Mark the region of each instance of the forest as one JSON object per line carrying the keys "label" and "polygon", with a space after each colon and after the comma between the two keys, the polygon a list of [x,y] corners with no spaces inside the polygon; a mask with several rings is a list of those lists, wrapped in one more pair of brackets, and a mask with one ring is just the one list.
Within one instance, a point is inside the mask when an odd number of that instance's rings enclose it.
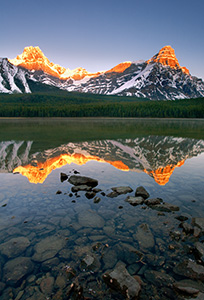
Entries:
{"label": "forest", "polygon": [[10,95],[4,94],[0,94],[0,117],[126,117],[139,118],[137,117],[152,118],[204,118],[204,98],[172,100],[163,100],[155,101],[144,98],[102,95],[94,94],[82,94],[73,92],[67,93],[62,92],[60,93],[43,93],[21,94],[14,94]]}

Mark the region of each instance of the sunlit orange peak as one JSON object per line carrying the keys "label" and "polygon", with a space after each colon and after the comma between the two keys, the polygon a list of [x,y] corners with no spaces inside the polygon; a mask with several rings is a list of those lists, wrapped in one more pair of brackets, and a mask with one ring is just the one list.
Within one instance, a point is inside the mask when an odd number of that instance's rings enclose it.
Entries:
{"label": "sunlit orange peak", "polygon": [[148,63],[155,62],[163,64],[161,65],[169,66],[174,69],[181,69],[183,73],[189,74],[189,70],[185,67],[181,67],[175,55],[175,53],[174,49],[170,46],[164,46],[159,52],[146,62]]}
{"label": "sunlit orange peak", "polygon": [[125,71],[132,63],[128,61],[129,62],[124,62],[117,65],[111,69],[105,72],[108,73],[113,73],[111,72],[121,73]]}
{"label": "sunlit orange peak", "polygon": [[14,169],[13,172],[17,172],[23,175],[24,176],[26,176],[31,183],[43,183],[47,177],[52,171],[65,165],[68,164],[74,163],[78,165],[82,165],[87,163],[89,161],[106,162],[112,165],[116,168],[125,171],[129,171],[129,168],[121,161],[111,161],[100,159],[99,157],[95,156],[86,156],[82,154],[78,153],[73,153],[75,154],[61,154],[60,156],[49,159],[43,163],[38,162],[36,167],[30,164],[29,164],[25,166],[20,166]]}
{"label": "sunlit orange peak", "polygon": [[74,80],[80,80],[84,78],[86,76],[95,76],[100,74],[98,73],[90,73],[85,70],[86,69],[81,68],[77,68],[73,70],[67,69],[57,64],[55,64],[49,61],[47,57],[46,57],[38,46],[35,47],[31,46],[29,47],[25,47],[23,53],[17,56],[17,57],[13,59],[9,59],[10,62],[16,66],[20,66],[29,70],[40,70],[50,75],[58,78],[64,80],[70,79],[70,78]]}
{"label": "sunlit orange peak", "polygon": [[144,168],[144,172],[153,177],[156,182],[160,185],[164,185],[169,182],[169,180],[174,171],[176,167],[179,167],[183,165],[185,161],[186,160],[181,160],[183,161],[179,161],[176,165],[171,164],[166,166],[167,167],[161,167],[154,171],[148,171],[145,169]]}

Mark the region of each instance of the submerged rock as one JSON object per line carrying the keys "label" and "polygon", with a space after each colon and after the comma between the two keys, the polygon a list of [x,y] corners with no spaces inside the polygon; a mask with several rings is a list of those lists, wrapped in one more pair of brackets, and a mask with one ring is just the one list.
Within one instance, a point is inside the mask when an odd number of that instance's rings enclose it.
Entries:
{"label": "submerged rock", "polygon": [[113,271],[108,272],[103,275],[103,278],[107,285],[108,285],[112,288],[118,291],[122,294],[129,299],[137,299],[138,296],[141,289],[141,287],[137,280],[132,276],[129,273],[126,269],[124,264],[120,263],[118,263]]}
{"label": "submerged rock", "polygon": [[149,194],[143,186],[141,186],[137,188],[135,194],[136,198],[138,196],[144,197],[142,198],[147,199],[150,195]]}
{"label": "submerged rock", "polygon": [[144,200],[141,196],[136,197],[130,196],[129,196],[124,200],[134,206],[143,204]]}
{"label": "submerged rock", "polygon": [[204,262],[204,244],[199,242],[196,242],[194,246],[195,246],[196,253],[201,261],[202,261],[203,264]]}
{"label": "submerged rock", "polygon": [[149,270],[145,272],[144,275],[147,280],[148,281],[152,283],[156,286],[162,287],[165,286],[171,287],[174,282],[175,282],[174,278],[169,275],[165,273],[153,270]]}
{"label": "submerged rock", "polygon": [[34,264],[31,262],[30,258],[26,257],[20,257],[10,260],[5,264],[4,269],[4,281],[10,284],[10,285],[14,285],[18,284],[21,279],[23,279],[24,276],[32,272],[34,268]]}
{"label": "submerged rock", "polygon": [[80,212],[78,215],[78,221],[81,226],[88,227],[93,227],[100,228],[104,226],[104,219],[95,212],[85,211],[87,212]]}
{"label": "submerged rock", "polygon": [[90,192],[86,192],[85,195],[88,199],[91,199],[95,197],[96,193],[92,191]]}
{"label": "submerged rock", "polygon": [[192,225],[196,226],[200,228],[202,233],[204,233],[204,218],[196,217],[197,218],[193,218],[192,221]]}
{"label": "submerged rock", "polygon": [[79,176],[73,175],[69,177],[68,182],[76,186],[81,185],[87,185],[93,187],[97,186],[98,185],[98,181],[95,179],[83,176]]}
{"label": "submerged rock", "polygon": [[201,282],[193,281],[189,279],[185,279],[187,280],[182,280],[174,283],[173,286],[176,291],[182,294],[195,296],[200,292],[204,292],[204,286]]}
{"label": "submerged rock", "polygon": [[177,264],[173,269],[174,273],[187,277],[193,279],[204,281],[204,266],[201,265],[191,260],[184,260],[184,261]]}
{"label": "submerged rock", "polygon": [[139,226],[135,235],[133,235],[134,239],[137,240],[139,244],[141,249],[150,249],[154,247],[155,243],[153,235],[148,225],[144,223]]}
{"label": "submerged rock", "polygon": [[1,244],[0,247],[0,252],[5,255],[9,258],[13,258],[20,255],[26,250],[29,245],[30,247],[30,241],[25,237],[16,237],[18,238],[13,238],[6,242]]}
{"label": "submerged rock", "polygon": [[65,239],[57,236],[50,236],[43,239],[38,243],[35,246],[35,252],[32,258],[32,260],[40,262],[42,262],[49,259],[54,257],[61,249],[65,247],[66,243]]}

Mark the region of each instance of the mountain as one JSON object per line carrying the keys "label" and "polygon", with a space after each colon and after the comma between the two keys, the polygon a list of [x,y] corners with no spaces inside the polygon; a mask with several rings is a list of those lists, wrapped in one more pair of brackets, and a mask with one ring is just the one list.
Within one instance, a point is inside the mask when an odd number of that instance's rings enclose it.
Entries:
{"label": "mountain", "polygon": [[155,55],[150,59],[146,61],[126,62],[121,63],[107,71],[91,73],[82,68],[77,68],[73,70],[67,69],[57,64],[51,63],[39,48],[30,46],[24,49],[23,53],[12,59],[0,58],[0,93],[26,93],[38,91],[63,90],[71,92],[74,91],[85,93],[103,94],[110,95],[137,96],[155,100],[166,99],[195,98],[204,96],[204,82],[196,77],[191,75],[189,71],[186,67],[181,67],[175,55],[175,50],[170,46],[165,46]]}
{"label": "mountain", "polygon": [[134,139],[102,140],[96,141],[72,143],[64,144],[58,147],[51,149],[46,149],[40,152],[34,153],[32,152],[33,141],[5,141],[0,143],[0,172],[13,172],[18,172],[27,177],[31,183],[42,183],[52,171],[65,165],[73,163],[77,165],[81,165],[85,164],[89,161],[101,162],[110,164],[116,168],[123,171],[144,172],[153,178],[160,185],[165,185],[169,180],[175,169],[182,166],[186,160],[196,156],[204,152],[204,141],[195,139],[177,137],[149,136],[143,138],[138,137]]}

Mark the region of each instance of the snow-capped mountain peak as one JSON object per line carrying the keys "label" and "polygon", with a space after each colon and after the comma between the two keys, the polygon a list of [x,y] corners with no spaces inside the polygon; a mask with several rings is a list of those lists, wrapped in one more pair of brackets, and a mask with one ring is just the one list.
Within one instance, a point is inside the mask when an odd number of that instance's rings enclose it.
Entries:
{"label": "snow-capped mountain peak", "polygon": [[141,60],[133,62],[129,61],[120,63],[109,70],[93,73],[89,73],[86,69],[79,67],[72,70],[53,63],[43,54],[39,47],[34,47],[30,46],[25,48],[22,54],[18,55],[15,59],[0,59],[0,93],[7,93],[19,92],[27,93],[41,90],[46,91],[52,89],[59,89],[69,91],[75,91],[85,93],[131,96],[143,97],[156,100],[204,97],[204,82],[194,76],[190,75],[189,70],[185,67],[181,67],[175,55],[174,49],[170,46],[165,46],[156,54],[150,59],[146,61]]}

